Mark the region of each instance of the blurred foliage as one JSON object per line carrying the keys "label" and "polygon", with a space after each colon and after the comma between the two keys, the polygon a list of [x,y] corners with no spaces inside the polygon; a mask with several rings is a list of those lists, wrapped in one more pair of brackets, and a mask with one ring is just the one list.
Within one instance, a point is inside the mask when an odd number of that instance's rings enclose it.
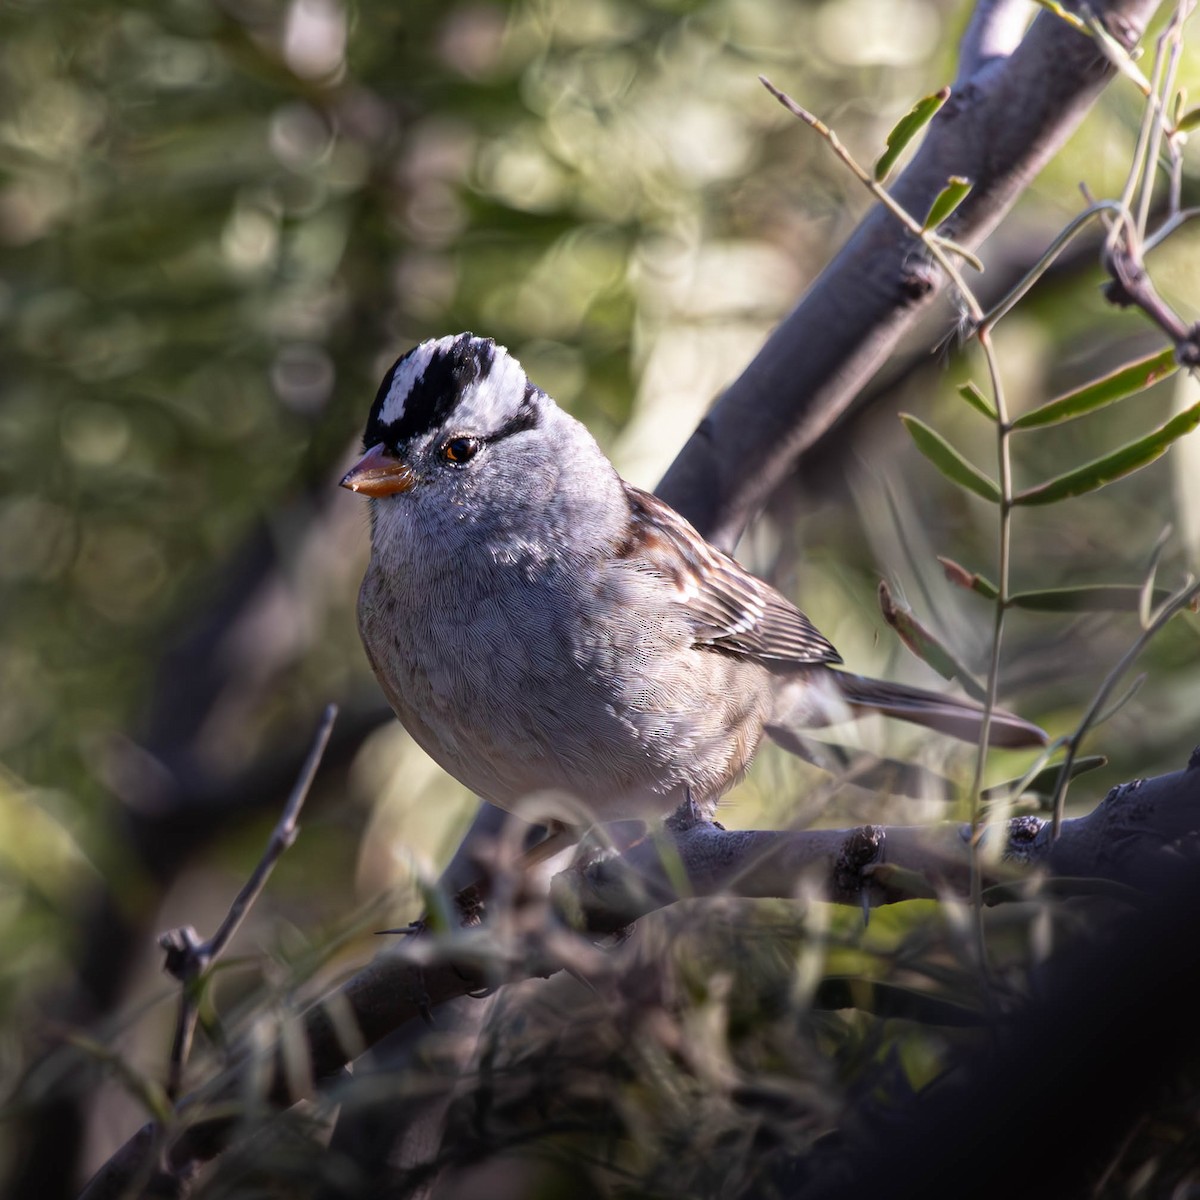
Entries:
{"label": "blurred foliage", "polygon": [[[866,200],[823,147],[760,89],[760,71],[816,109],[867,162],[914,99],[949,81],[967,6],[944,0],[624,0],[347,4],[332,0],[12,0],[0,12],[0,878],[0,1075],[16,1080],[65,1023],[99,1020],[135,1069],[160,1073],[171,1016],[147,932],[190,921],[207,933],[258,852],[270,815],[235,824],[158,878],[155,849],[126,837],[128,821],[155,810],[156,757],[176,748],[162,726],[201,674],[175,652],[235,608],[239,614],[202,658],[224,681],[188,736],[188,758],[218,780],[244,778],[277,748],[300,742],[327,699],[364,712],[379,702],[354,634],[353,595],[365,555],[364,514],[333,487],[383,369],[417,338],[468,328],[505,342],[543,386],[589,424],[635,481],[651,486],[720,385],[736,373],[853,226]],[[863,429],[852,505],[840,480],[824,499],[808,497],[792,531],[766,522],[746,546],[757,566],[803,543],[802,562],[783,554],[780,576],[855,666],[881,670],[874,572],[894,574],[945,635],[978,664],[991,614],[938,579],[938,551],[988,573],[994,531],[985,505],[964,507],[902,441],[891,417]],[[392,726],[371,735],[313,809],[241,943],[244,954],[272,948],[265,977],[368,954],[380,896],[448,856],[471,806]],[[1107,496],[1080,500],[1070,514],[1022,514],[1014,572],[1023,588],[1089,580],[1137,582],[1162,525],[1178,521],[1163,570],[1198,561],[1200,467],[1187,443]],[[1018,412],[1158,345],[1137,316],[1105,307],[1094,270],[1047,283],[998,333]],[[1073,210],[1080,177],[1099,195],[1119,189],[1142,102],[1117,86],[1027,196],[994,253],[1028,261]],[[1179,764],[1199,704],[1197,624],[1179,621],[1145,657],[1154,681],[1108,728],[1115,779]],[[1021,615],[1013,642],[1042,650],[1037,671],[1014,653],[1013,677],[1041,685],[1042,718],[1065,729],[1134,632],[1129,621]],[[1161,421],[1183,379],[1082,428],[1022,442],[1021,480],[1051,475]],[[972,368],[958,363],[947,376],[915,375],[903,404],[928,413],[976,461],[989,462],[988,431],[954,394]],[[780,823],[797,794],[812,812],[831,792],[772,755],[730,812],[734,823]],[[107,904],[145,938],[111,956],[111,979],[83,984],[86,929]],[[1185,229],[1161,264],[1163,292],[1194,315],[1197,245]],[[93,1109],[92,1158],[103,1158],[140,1118],[121,1100]],[[20,1105],[43,1100],[79,1065],[35,1072]],[[929,1041],[898,1039],[915,1080],[929,1077]],[[910,906],[902,936],[926,937],[921,906]],[[231,1001],[259,993],[223,978],[216,989]],[[390,900],[402,920],[415,904],[409,890]],[[838,815],[863,816],[867,801],[850,796]],[[1182,74],[1196,77],[1196,47],[1188,47]],[[0,1142],[0,1169],[20,1155]]]}

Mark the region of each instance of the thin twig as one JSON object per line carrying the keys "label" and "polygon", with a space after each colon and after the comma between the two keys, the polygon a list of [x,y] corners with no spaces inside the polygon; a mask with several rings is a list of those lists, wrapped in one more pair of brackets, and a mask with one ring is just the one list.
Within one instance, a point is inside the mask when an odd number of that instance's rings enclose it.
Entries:
{"label": "thin twig", "polygon": [[[1105,292],[1109,301],[1120,307],[1137,307],[1173,341],[1182,366],[1200,366],[1200,324],[1189,325],[1159,296],[1142,261],[1148,248],[1160,244],[1167,232],[1181,224],[1173,179],[1170,186],[1169,216],[1158,232],[1149,235],[1147,227],[1163,138],[1175,155],[1174,131],[1167,132],[1167,109],[1181,50],[1183,27],[1195,8],[1195,0],[1180,0],[1157,44],[1152,82],[1147,82],[1118,43],[1101,41],[1109,57],[1143,90],[1146,100],[1131,167],[1115,211],[1117,219],[1110,219],[1101,261],[1113,280]],[[1136,197],[1137,217],[1132,209]]]}
{"label": "thin twig", "polygon": [[1056,840],[1062,827],[1067,791],[1070,783],[1072,767],[1084,738],[1097,720],[1118,682],[1156,634],[1174,615],[1200,598],[1200,585],[1189,577],[1184,585],[1155,611],[1139,636],[1105,678],[1079,725],[1066,742],[1066,754],[1061,764],[1052,799],[1053,814],[1051,836]]}
{"label": "thin twig", "polygon": [[[883,186],[854,159],[831,128],[761,76],[760,80],[782,105],[819,133],[856,177],[887,207],[914,237],[920,240],[951,282],[964,307],[985,356],[996,413],[997,453],[1000,480],[998,572],[999,582],[985,700],[971,791],[971,834],[969,842],[970,895],[975,921],[976,956],[985,979],[989,972],[983,913],[983,872],[980,857],[984,829],[982,789],[991,729],[991,720],[998,694],[1002,640],[1010,587],[1012,485],[1011,432],[1001,373],[990,335],[991,324],[1008,309],[1001,307],[991,322],[951,256],[960,252],[954,243],[927,228],[892,198]],[[1059,249],[1069,239],[1062,238],[1057,243]]]}
{"label": "thin twig", "polygon": [[[1155,185],[1158,147],[1164,125],[1164,107],[1160,100],[1164,77],[1167,68],[1166,33],[1157,39],[1154,63],[1133,158],[1121,199],[1122,205],[1132,213],[1135,198],[1138,202],[1139,215],[1132,225],[1139,243],[1145,232],[1145,221],[1149,211],[1149,198]],[[1128,61],[1132,64],[1132,59],[1126,54]]]}
{"label": "thin twig", "polygon": [[[1174,205],[1160,230],[1146,237],[1159,154],[1164,136],[1174,150],[1173,137],[1166,132],[1166,112],[1178,62],[1183,26],[1195,7],[1195,0],[1181,0],[1157,45],[1152,84],[1137,70],[1128,52],[1091,17],[1090,23],[1104,52],[1123,74],[1134,80],[1147,98],[1131,166],[1120,201],[1094,202],[1061,233],[1032,271],[985,317],[977,332],[991,368],[994,362],[986,336],[992,325],[1010,310],[1070,238],[1091,218],[1098,215],[1109,225],[1102,260],[1112,279],[1106,294],[1117,305],[1138,307],[1172,339],[1181,365],[1200,366],[1200,323],[1189,326],[1158,294],[1142,262],[1145,248],[1158,244],[1187,218]],[[1200,589],[1186,586],[1146,621],[1140,637],[1107,676],[1078,728],[1066,741],[1066,756],[1060,770],[1053,798],[1052,836],[1058,837],[1072,766],[1086,732],[1093,726],[1117,682],[1151,638],[1173,613],[1194,600]],[[1008,554],[1011,467],[1008,458],[1008,422],[1001,399],[997,395],[1001,485],[1001,567],[992,667],[989,671],[989,703],[985,712],[984,741],[991,705],[1001,626],[1008,599],[1006,561]],[[1131,210],[1135,195],[1139,201],[1136,221]],[[993,371],[993,393],[998,386],[998,375]]]}
{"label": "thin twig", "polygon": [[1142,94],[1148,98],[1154,95],[1151,85],[1139,68],[1125,46],[1110,34],[1105,25],[1103,17],[1095,12],[1086,10],[1084,16],[1087,26],[1101,52],[1117,72],[1130,79]]}
{"label": "thin twig", "polygon": [[1182,26],[1187,17],[1185,1],[1176,7],[1166,28],[1157,41],[1155,75],[1157,102],[1150,106],[1153,116],[1151,136],[1147,149],[1137,219],[1139,238],[1145,240],[1161,151],[1167,127],[1167,107],[1172,90],[1181,51]]}
{"label": "thin twig", "polygon": [[1200,322],[1188,325],[1158,293],[1136,249],[1128,244],[1108,249],[1104,255],[1104,265],[1113,279],[1105,290],[1105,297],[1117,307],[1137,307],[1174,342],[1178,360],[1182,366],[1193,367],[1200,366]]}
{"label": "thin twig", "polygon": [[906,229],[913,237],[921,241],[963,298],[975,322],[982,316],[982,311],[952,258],[955,254],[977,264],[973,254],[932,230],[925,228],[922,222],[911,214],[855,159],[830,127],[773,84],[767,77],[759,75],[760,81],[782,106],[812,128],[826,141],[837,156],[872,194]]}
{"label": "thin twig", "polygon": [[1003,636],[1010,592],[1013,492],[1011,450],[1011,426],[1008,415],[1006,395],[999,363],[991,336],[991,325],[980,323],[975,332],[987,364],[993,403],[996,411],[996,428],[999,497],[998,506],[998,536],[997,595],[995,601],[992,640],[986,684],[986,697],[970,794],[972,810],[971,898],[975,915],[978,950],[981,969],[987,973],[986,937],[983,923],[982,872],[979,854],[984,822],[983,785],[992,714],[997,702]]}
{"label": "thin twig", "polygon": [[161,934],[159,944],[166,953],[165,969],[182,984],[180,1006],[168,1069],[167,1095],[172,1101],[178,1097],[199,1014],[200,980],[224,951],[265,886],[277,862],[297,838],[298,818],[326,748],[337,714],[337,706],[331,703],[326,708],[317,727],[308,755],[260,860],[248,880],[234,899],[226,916],[212,938],[199,943],[194,928],[187,926]]}
{"label": "thin twig", "polygon": [[992,328],[999,320],[1010,312],[1050,267],[1069,243],[1080,233],[1087,224],[1105,212],[1119,212],[1119,206],[1114,200],[1089,203],[1088,208],[1076,216],[1058,233],[1038,260],[1006,294],[998,300],[994,306],[984,314],[981,323]]}

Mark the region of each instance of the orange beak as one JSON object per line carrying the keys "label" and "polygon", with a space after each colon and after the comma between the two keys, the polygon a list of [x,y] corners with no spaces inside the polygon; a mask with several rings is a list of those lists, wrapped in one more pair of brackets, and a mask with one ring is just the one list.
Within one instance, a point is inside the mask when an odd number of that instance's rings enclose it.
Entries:
{"label": "orange beak", "polygon": [[339,485],[355,492],[371,497],[380,497],[402,493],[411,489],[416,481],[414,472],[410,467],[387,452],[382,443],[370,448],[341,480]]}

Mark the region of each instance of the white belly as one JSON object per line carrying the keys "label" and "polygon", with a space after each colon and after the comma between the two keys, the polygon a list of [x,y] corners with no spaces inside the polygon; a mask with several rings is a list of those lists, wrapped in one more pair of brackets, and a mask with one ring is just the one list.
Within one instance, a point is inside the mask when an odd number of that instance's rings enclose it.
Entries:
{"label": "white belly", "polygon": [[[570,595],[558,591],[555,605],[547,605],[545,580],[528,590],[517,576],[442,603],[447,616],[434,633],[417,634],[404,618],[413,607],[398,579],[369,571],[360,602],[360,627],[376,673],[399,719],[430,756],[477,795],[505,809],[523,811],[528,798],[540,792],[572,797],[584,815],[570,818],[570,823],[669,815],[690,793],[697,803],[710,810],[752,757],[770,704],[766,671],[758,688],[745,688],[746,672],[758,669],[690,646],[689,630],[677,615],[648,608],[641,597],[622,595],[587,610],[607,614],[606,620],[589,619]],[[680,656],[697,655],[696,670],[680,669]],[[612,588],[638,587],[636,578],[618,577]],[[742,687],[732,688],[734,671]]]}

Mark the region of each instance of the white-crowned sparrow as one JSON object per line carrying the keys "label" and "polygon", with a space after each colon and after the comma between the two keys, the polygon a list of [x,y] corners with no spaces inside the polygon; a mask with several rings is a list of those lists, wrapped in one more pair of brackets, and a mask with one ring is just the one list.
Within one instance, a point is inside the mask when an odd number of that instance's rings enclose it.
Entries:
{"label": "white-crowned sparrow", "polygon": [[[493,341],[465,334],[424,342],[399,359],[382,381],[366,426],[363,456],[341,483],[371,498],[371,557],[359,599],[359,625],[368,656],[398,719],[431,757],[479,796],[507,810],[543,788],[571,794],[595,820],[666,816],[689,796],[707,813],[748,767],[767,724],[821,725],[872,709],[974,741],[980,729],[981,709],[967,702],[830,669],[840,655],[789,600],[706,542],[686,520],[663,502],[622,480],[586,429],[529,380],[516,360]],[[1044,733],[1016,716],[992,713],[991,743],[1010,747],[1043,743]]]}

